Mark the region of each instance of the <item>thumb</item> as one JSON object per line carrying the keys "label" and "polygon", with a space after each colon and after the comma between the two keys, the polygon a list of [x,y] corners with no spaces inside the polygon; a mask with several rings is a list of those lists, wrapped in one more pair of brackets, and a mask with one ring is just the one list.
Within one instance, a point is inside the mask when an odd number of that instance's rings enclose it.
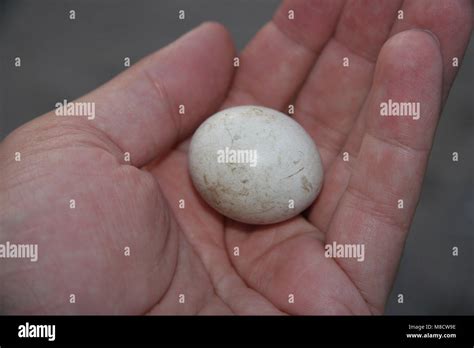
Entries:
{"label": "thumb", "polygon": [[86,130],[90,127],[101,132],[117,146],[122,153],[129,152],[132,164],[139,167],[154,159],[162,157],[180,141],[189,136],[200,123],[217,109],[225,97],[233,75],[232,58],[234,54],[233,43],[227,31],[222,25],[215,23],[204,23],[164,48],[148,56],[99,88],[75,101],[95,103],[95,116],[90,118],[80,117],[55,117],[52,112],[35,121],[58,125],[74,126],[80,123],[81,128]]}

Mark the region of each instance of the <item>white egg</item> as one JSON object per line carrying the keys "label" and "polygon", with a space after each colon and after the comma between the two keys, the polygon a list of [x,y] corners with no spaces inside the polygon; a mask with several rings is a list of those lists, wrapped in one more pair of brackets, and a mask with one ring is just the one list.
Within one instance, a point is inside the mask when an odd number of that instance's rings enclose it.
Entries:
{"label": "white egg", "polygon": [[321,188],[323,177],[323,170],[318,150],[312,139],[298,123],[288,116],[275,110],[259,106],[239,106],[220,111],[203,122],[192,137],[189,153],[189,164],[191,177],[195,187],[205,201],[217,211],[233,220],[253,224],[269,224],[283,221],[297,215],[307,208],[316,198]]}

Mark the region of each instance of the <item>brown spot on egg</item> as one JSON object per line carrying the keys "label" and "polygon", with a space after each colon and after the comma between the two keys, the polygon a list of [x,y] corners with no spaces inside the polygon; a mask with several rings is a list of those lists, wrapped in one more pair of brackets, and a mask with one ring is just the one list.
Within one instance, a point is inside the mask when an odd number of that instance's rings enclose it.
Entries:
{"label": "brown spot on egg", "polygon": [[301,179],[302,183],[302,187],[305,191],[310,192],[311,192],[313,188],[312,184],[309,181],[306,176],[303,176]]}

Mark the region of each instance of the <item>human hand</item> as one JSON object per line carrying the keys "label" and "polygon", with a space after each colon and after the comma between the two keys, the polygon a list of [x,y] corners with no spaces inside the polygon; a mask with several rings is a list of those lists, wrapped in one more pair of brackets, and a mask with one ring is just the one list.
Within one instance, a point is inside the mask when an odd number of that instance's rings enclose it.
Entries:
{"label": "human hand", "polygon": [[[38,262],[2,258],[0,272],[0,312],[20,314],[78,313],[157,314],[359,314],[382,313],[416,206],[437,121],[457,69],[451,65],[453,56],[461,59],[472,29],[472,7],[470,1],[384,1],[286,1],[240,56],[240,68],[232,65],[235,54],[230,36],[220,24],[206,24],[145,59],[100,88],[77,100],[96,104],[96,119],[57,117],[52,111],[15,130],[0,145],[1,178],[0,183],[0,242],[38,243]],[[325,182],[319,197],[305,214],[279,224],[253,227],[226,219],[202,202],[189,179],[186,150],[189,138],[200,123],[218,109],[241,104],[257,104],[285,111],[290,103],[295,105],[295,119],[307,130],[319,148],[325,171]],[[421,118],[380,117],[380,103],[390,100],[421,102]],[[325,258],[324,245],[332,242],[365,245],[365,260]],[[404,10],[404,20],[397,20],[397,9]],[[288,10],[295,10],[295,20],[288,20]],[[178,114],[180,104],[185,105],[185,115]],[[16,152],[21,153],[21,162],[13,160]],[[343,66],[343,57],[349,57],[349,66]],[[400,198],[404,203],[403,209],[396,208]],[[70,208],[70,199],[75,200],[75,209]],[[435,36],[421,30],[415,28],[429,29]]]}

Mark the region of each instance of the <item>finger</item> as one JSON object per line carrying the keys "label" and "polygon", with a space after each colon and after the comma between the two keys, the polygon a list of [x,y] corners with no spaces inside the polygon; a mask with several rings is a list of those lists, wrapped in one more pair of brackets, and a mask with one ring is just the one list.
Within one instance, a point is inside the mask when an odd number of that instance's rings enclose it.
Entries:
{"label": "finger", "polygon": [[[304,80],[319,53],[332,34],[343,2],[339,0],[322,0],[306,1],[288,0],[283,2],[275,14],[272,21],[265,25],[248,45],[240,56],[240,64],[228,98],[225,103],[225,107],[242,104],[256,104],[282,110],[286,107]],[[294,19],[289,19],[289,11],[294,11]]]}
{"label": "finger", "polygon": [[343,145],[358,115],[370,88],[376,59],[380,49],[388,36],[401,1],[389,1],[354,0],[347,2],[343,10],[334,36],[327,45],[309,75],[296,100],[296,107],[295,118],[311,135],[319,149],[324,168],[328,168]]}
{"label": "finger", "polygon": [[[456,74],[458,67],[452,66],[453,58],[458,57],[461,62],[468,40],[472,26],[472,5],[470,1],[404,1],[401,10],[403,14],[403,19],[398,19],[399,13],[391,31],[391,36],[405,28],[427,28],[439,38],[443,60],[443,101],[446,99],[449,89]],[[362,117],[358,117],[346,141],[327,173],[325,183],[318,200],[309,213],[309,220],[321,230],[326,231],[340,198],[343,194],[351,173],[351,168],[357,157],[365,130],[366,120]],[[350,157],[349,161],[344,160],[345,152]]]}
{"label": "finger", "polygon": [[[385,44],[380,54],[376,69],[373,86],[361,114],[366,120],[366,127],[357,162],[354,166],[347,188],[338,205],[327,234],[327,243],[350,244],[362,244],[365,249],[365,260],[360,262],[353,258],[335,259],[365,296],[366,300],[376,312],[382,311],[393,280],[407,233],[419,196],[421,185],[439,114],[442,83],[442,63],[440,51],[436,38],[424,31],[412,30],[397,34]],[[416,120],[408,116],[381,117],[381,103],[389,101],[420,103],[420,118]],[[399,199],[404,201],[401,209]]]}
{"label": "finger", "polygon": [[[78,102],[94,102],[96,107],[94,120],[54,118],[54,122],[81,122],[101,131],[123,152],[129,152],[132,164],[139,167],[153,159],[160,158],[164,155],[180,141],[190,135],[197,126],[217,109],[224,99],[233,74],[232,67],[233,45],[229,35],[224,27],[215,23],[205,23],[161,50],[145,58],[123,73],[91,93],[79,99]],[[184,105],[184,114],[180,114],[180,105]]]}
{"label": "finger", "polygon": [[444,0],[405,0],[401,9],[404,14],[404,19],[397,21],[392,29],[392,35],[413,28],[427,29],[434,33],[438,38],[440,43],[443,61],[443,102],[447,97],[448,93],[458,70],[458,66],[453,66],[453,59],[457,58],[460,65],[471,34],[473,23],[473,8],[471,0],[446,1]]}

